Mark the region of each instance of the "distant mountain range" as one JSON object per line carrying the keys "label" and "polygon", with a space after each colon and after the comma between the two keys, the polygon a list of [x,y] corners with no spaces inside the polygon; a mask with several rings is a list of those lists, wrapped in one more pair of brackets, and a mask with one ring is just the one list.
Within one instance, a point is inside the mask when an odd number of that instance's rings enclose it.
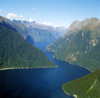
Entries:
{"label": "distant mountain range", "polygon": [[18,26],[22,27],[22,30],[18,30],[18,32],[22,37],[26,38],[27,34],[28,35],[32,38],[34,42],[52,42],[56,40],[60,37],[66,32],[67,28],[63,27],[57,27],[49,26],[38,23],[34,21],[30,22],[29,21],[15,20],[10,20],[6,18],[5,17],[6,20],[14,25],[14,27],[18,29]]}
{"label": "distant mountain range", "polygon": [[54,67],[58,67],[55,64],[48,60],[48,59],[44,53],[39,49],[35,47],[28,42],[22,37],[16,32],[22,32],[19,34],[23,34],[21,35],[23,36],[28,40],[28,38],[31,42],[30,36],[25,37],[22,31],[24,30],[26,33],[27,34],[26,30],[23,25],[22,23],[21,25],[16,23],[17,24],[14,24],[7,22],[4,18],[0,16],[0,69],[4,69],[11,68],[9,69],[22,68],[35,68],[33,67],[39,68],[37,67],[41,68],[44,67],[42,68]]}

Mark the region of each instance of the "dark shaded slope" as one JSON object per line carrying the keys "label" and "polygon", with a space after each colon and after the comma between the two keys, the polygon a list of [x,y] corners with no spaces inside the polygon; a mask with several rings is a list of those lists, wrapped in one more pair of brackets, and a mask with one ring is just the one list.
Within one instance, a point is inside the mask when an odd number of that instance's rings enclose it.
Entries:
{"label": "dark shaded slope", "polygon": [[16,32],[1,25],[0,26],[0,66],[1,70],[3,68],[24,68],[39,67],[55,67],[56,65],[49,61],[43,52],[30,44],[25,40]]}
{"label": "dark shaded slope", "polygon": [[1,25],[8,28],[13,30],[16,31],[16,30],[12,25],[12,24],[6,21],[5,18],[4,19],[1,15],[0,18],[0,25]]}
{"label": "dark shaded slope", "polygon": [[33,45],[34,43],[33,38],[29,35],[27,35],[26,40],[27,41]]}

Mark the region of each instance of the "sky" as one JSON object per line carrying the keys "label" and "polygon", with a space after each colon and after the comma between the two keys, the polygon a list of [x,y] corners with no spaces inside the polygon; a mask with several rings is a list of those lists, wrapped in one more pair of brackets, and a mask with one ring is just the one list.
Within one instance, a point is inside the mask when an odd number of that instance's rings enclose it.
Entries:
{"label": "sky", "polygon": [[69,27],[73,21],[78,20],[78,21],[82,21],[87,18],[89,18],[96,17],[100,19],[100,0],[0,0],[0,16],[6,17],[10,19],[17,19],[24,20],[33,21],[33,20],[39,23],[41,23],[47,25],[60,26]]}

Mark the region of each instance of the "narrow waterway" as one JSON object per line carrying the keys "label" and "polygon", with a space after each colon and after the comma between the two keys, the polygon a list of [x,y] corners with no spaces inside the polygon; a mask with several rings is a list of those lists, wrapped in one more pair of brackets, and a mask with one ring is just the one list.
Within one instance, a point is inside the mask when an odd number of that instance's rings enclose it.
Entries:
{"label": "narrow waterway", "polygon": [[58,65],[58,68],[42,68],[24,69],[16,69],[10,70],[0,71],[0,94],[1,96],[5,96],[5,98],[74,98],[71,96],[69,96],[65,94],[62,90],[62,84],[75,79],[82,77],[82,76],[87,74],[90,73],[87,69],[80,67],[81,66],[72,65],[66,62],[57,60],[52,58],[53,54],[54,53],[45,52],[45,50],[46,46],[50,43],[35,43],[35,46],[39,48],[45,53],[49,60],[51,60],[53,62],[57,65]]}

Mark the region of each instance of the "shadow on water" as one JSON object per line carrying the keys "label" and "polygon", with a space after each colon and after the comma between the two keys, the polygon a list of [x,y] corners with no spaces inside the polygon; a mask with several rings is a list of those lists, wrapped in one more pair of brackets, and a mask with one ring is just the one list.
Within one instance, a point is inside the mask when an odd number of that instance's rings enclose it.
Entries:
{"label": "shadow on water", "polygon": [[16,69],[10,70],[0,71],[0,98],[73,98],[73,97],[66,95],[61,89],[62,84],[75,79],[78,78],[82,77],[82,76],[87,74],[90,73],[89,71],[84,68],[78,66],[72,65],[66,62],[57,60],[52,58],[53,54],[53,53],[46,52],[44,51],[46,46],[49,44],[47,43],[36,43],[35,46],[41,49],[47,56],[51,61],[58,65],[58,68],[42,68],[24,69]]}

